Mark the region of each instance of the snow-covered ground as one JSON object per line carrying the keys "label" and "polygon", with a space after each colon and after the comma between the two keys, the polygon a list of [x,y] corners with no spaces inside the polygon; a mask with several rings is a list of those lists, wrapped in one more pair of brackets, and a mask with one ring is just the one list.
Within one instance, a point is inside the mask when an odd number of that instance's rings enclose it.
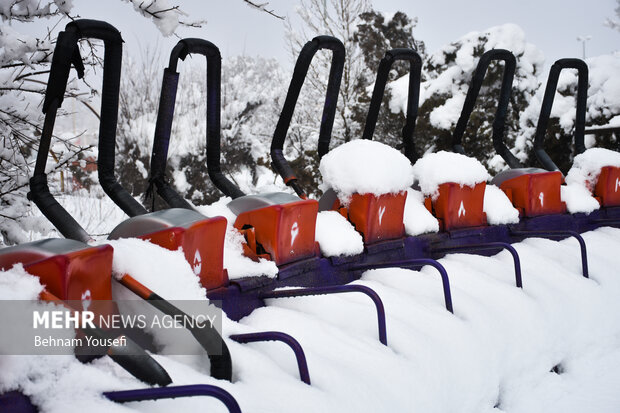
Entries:
{"label": "snow-covered ground", "polygon": [[[277,299],[238,322],[225,321],[224,334],[265,330],[280,330],[293,335],[304,346],[313,385],[300,382],[292,353],[284,345],[275,343],[239,344],[228,340],[234,363],[233,384],[209,378],[207,360],[155,356],[170,373],[175,384],[215,383],[233,394],[245,412],[366,412],[389,411],[431,412],[617,412],[620,405],[620,288],[620,278],[614,269],[619,266],[620,229],[603,228],[583,234],[587,243],[591,279],[583,278],[575,240],[553,241],[533,238],[515,245],[523,266],[524,290],[514,287],[511,256],[504,252],[490,258],[456,253],[439,260],[450,273],[455,312],[454,316],[445,310],[438,276],[428,267],[419,272],[392,268],[367,271],[358,283],[374,288],[383,298],[387,319],[388,347],[379,344],[374,309],[367,297],[354,295]],[[84,366],[68,356],[1,357],[0,391],[22,389],[46,412],[117,412],[224,411],[217,401],[201,398],[116,405],[101,398],[101,391],[145,387],[106,358]],[[11,285],[18,285],[25,295],[36,286],[24,287],[24,270],[14,269],[1,276],[2,291],[11,291]],[[152,267],[152,277],[169,276],[168,269]],[[188,285],[188,293],[192,295],[196,286]]]}

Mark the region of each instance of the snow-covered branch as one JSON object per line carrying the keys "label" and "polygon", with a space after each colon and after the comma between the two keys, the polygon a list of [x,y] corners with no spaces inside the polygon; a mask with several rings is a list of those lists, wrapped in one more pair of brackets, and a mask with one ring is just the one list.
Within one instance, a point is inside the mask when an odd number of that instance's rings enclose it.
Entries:
{"label": "snow-covered branch", "polygon": [[169,36],[175,33],[179,26],[194,27],[198,28],[207,22],[203,19],[190,19],[188,14],[181,9],[179,5],[172,4],[167,0],[122,0],[133,5],[136,11],[146,17],[151,18],[153,22],[164,36]]}
{"label": "snow-covered branch", "polygon": [[247,5],[255,9],[262,11],[275,17],[279,19],[284,20],[284,17],[279,15],[274,12],[274,10],[270,10],[266,7],[269,5],[269,2],[262,3],[258,3],[248,0],[243,0]]}

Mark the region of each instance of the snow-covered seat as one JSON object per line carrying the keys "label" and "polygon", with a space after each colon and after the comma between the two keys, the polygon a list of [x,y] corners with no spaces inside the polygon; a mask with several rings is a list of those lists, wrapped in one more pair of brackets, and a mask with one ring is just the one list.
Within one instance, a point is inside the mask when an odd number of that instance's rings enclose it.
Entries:
{"label": "snow-covered seat", "polygon": [[228,280],[227,273],[223,266],[223,250],[222,241],[225,236],[227,222],[224,217],[216,217],[208,218],[196,211],[180,208],[172,208],[132,217],[119,224],[110,234],[108,239],[129,238],[141,238],[170,250],[175,250],[182,248],[184,255],[205,288],[216,288],[226,284]]}
{"label": "snow-covered seat", "polygon": [[606,208],[620,206],[620,153],[602,148],[591,148],[574,157],[573,164],[566,177],[566,181],[568,185],[578,185],[584,187],[591,192],[593,196],[597,198],[601,206]]}
{"label": "snow-covered seat", "polygon": [[111,280],[113,248],[109,245],[92,246],[75,240],[54,238],[36,241],[6,248],[0,250],[0,268],[6,270],[19,263],[23,264],[26,271],[40,278],[41,284],[45,285],[47,290],[59,298],[65,300],[111,300]]}

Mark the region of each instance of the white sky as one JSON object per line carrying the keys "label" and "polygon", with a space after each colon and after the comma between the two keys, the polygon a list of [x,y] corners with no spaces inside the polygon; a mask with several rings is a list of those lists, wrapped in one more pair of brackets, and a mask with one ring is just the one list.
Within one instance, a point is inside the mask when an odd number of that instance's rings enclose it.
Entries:
{"label": "white sky", "polygon": [[[527,40],[540,48],[545,55],[547,65],[561,57],[582,57],[582,44],[576,40],[577,36],[592,35],[586,46],[587,57],[620,50],[620,33],[602,25],[605,19],[614,16],[615,0],[471,0],[464,1],[446,0],[374,0],[374,9],[390,12],[400,10],[419,19],[413,35],[418,39],[426,42],[428,51],[431,52],[471,31],[481,31],[489,27],[505,23],[516,23],[525,31]],[[200,29],[183,29],[177,33],[182,37],[202,37],[215,43],[225,56],[240,54],[258,55],[276,58],[285,64],[291,64],[291,59],[286,48],[283,22],[269,15],[250,8],[240,0],[172,0],[194,17],[208,19],[207,25]],[[131,5],[117,0],[96,1],[90,0],[74,0],[74,12],[85,18],[105,20],[117,27],[124,37],[126,48],[134,55],[139,55],[147,45],[159,46],[164,60],[178,39],[174,37],[164,38],[151,22],[134,12]],[[269,0],[269,7],[279,14],[295,19],[296,0]],[[32,30],[42,31],[52,22],[45,22]]]}

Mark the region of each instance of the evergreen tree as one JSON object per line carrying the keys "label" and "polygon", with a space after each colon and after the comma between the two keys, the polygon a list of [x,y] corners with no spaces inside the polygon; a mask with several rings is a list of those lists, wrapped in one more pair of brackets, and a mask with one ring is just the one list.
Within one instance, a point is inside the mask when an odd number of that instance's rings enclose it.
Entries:
{"label": "evergreen tree", "polygon": [[[362,23],[358,24],[358,28],[354,38],[362,51],[366,69],[361,77],[357,88],[358,98],[353,110],[355,121],[363,127],[365,123],[374,84],[379,64],[387,51],[396,48],[411,48],[415,50],[424,58],[425,52],[424,42],[414,40],[412,31],[417,23],[417,18],[410,18],[404,13],[399,11],[390,17],[375,10],[371,10],[360,15]],[[402,129],[405,123],[405,117],[402,111],[391,111],[389,103],[392,99],[391,87],[387,85],[385,90],[379,115],[377,122],[373,139],[380,141],[394,147],[402,147]],[[393,80],[409,74],[409,62],[397,61],[391,69],[389,80]]]}
{"label": "evergreen tree", "polygon": [[[539,86],[537,78],[543,63],[543,56],[533,45],[526,43],[524,34],[518,26],[509,24],[491,28],[481,33],[471,33],[443,48],[426,59],[423,70],[426,76],[421,92],[425,97],[420,107],[415,136],[416,147],[421,155],[426,151],[452,150],[452,134],[463,105],[476,66],[481,55],[488,50],[502,48],[510,50],[517,58],[517,66],[505,124],[504,141],[509,148],[514,147],[516,138],[520,135],[520,119],[530,100]],[[492,125],[497,105],[504,67],[503,62],[494,61],[490,64],[468,124],[462,143],[467,154],[475,157],[491,170],[497,172],[505,167],[503,160],[495,153],[492,142]]]}

